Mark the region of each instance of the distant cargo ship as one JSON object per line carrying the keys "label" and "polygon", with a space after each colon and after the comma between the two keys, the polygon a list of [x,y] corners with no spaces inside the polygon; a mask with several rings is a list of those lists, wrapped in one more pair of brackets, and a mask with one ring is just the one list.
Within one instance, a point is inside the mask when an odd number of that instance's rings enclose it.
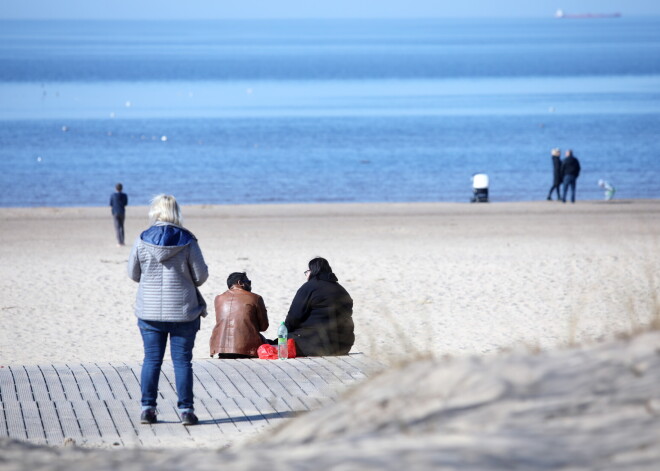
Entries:
{"label": "distant cargo ship", "polygon": [[569,14],[564,12],[564,11],[560,9],[555,12],[555,17],[561,19],[584,18],[617,18],[622,16],[621,13],[599,14],[586,13],[584,14]]}

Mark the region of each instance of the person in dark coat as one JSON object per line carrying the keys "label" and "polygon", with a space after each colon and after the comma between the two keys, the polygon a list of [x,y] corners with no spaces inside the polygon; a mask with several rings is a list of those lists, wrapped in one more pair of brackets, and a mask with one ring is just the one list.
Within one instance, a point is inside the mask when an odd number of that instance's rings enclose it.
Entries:
{"label": "person in dark coat", "polygon": [[550,202],[552,199],[552,194],[556,189],[557,197],[558,201],[562,199],[560,190],[562,181],[561,166],[561,152],[559,148],[555,148],[551,151],[553,170],[553,183],[549,191],[547,198]]}
{"label": "person in dark coat", "polygon": [[289,338],[295,339],[297,355],[302,356],[317,356],[340,355],[348,354],[355,340],[352,316],[353,300],[345,289],[340,285],[327,260],[318,257],[311,260],[308,265],[309,269],[304,272],[308,280],[298,290],[291,304],[285,323],[289,333]]}
{"label": "person in dark coat", "polygon": [[111,207],[117,241],[119,246],[123,246],[125,237],[124,232],[125,208],[128,203],[128,196],[122,191],[123,187],[122,183],[117,183],[115,187],[116,191],[111,195],[109,204]]}
{"label": "person in dark coat", "polygon": [[568,189],[571,188],[571,202],[575,204],[576,182],[581,170],[579,161],[573,154],[572,150],[568,149],[565,154],[565,157],[562,163],[561,170],[563,177],[563,195],[562,200],[565,204],[567,197]]}

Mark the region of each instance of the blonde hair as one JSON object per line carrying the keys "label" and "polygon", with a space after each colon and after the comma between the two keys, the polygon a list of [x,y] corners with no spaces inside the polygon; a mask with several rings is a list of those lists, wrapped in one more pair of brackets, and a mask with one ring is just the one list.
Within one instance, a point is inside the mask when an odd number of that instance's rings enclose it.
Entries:
{"label": "blonde hair", "polygon": [[154,197],[151,202],[151,206],[149,212],[149,218],[153,223],[158,222],[166,222],[181,226],[182,222],[181,210],[174,196],[161,194]]}

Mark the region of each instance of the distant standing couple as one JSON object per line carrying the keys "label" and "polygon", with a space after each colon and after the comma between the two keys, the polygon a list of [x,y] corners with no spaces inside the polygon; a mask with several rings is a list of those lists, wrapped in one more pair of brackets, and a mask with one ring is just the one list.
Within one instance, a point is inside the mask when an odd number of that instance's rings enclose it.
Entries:
{"label": "distant standing couple", "polygon": [[571,191],[571,202],[575,204],[576,183],[580,173],[581,167],[578,159],[573,155],[573,151],[570,149],[566,151],[564,161],[560,160],[561,151],[557,147],[551,151],[553,170],[553,184],[550,189],[547,200],[552,200],[553,191],[557,191],[557,201],[561,200],[565,203],[567,199],[569,188]]}

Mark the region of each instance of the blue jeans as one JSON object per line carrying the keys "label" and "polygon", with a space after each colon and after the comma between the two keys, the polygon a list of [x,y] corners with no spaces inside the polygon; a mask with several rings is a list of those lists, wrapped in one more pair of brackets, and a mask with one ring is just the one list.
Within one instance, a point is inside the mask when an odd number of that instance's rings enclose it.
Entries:
{"label": "blue jeans", "polygon": [[197,332],[200,328],[200,318],[193,321],[180,323],[172,322],[149,321],[138,319],[138,323],[144,344],[144,359],[141,374],[141,388],[142,398],[141,403],[143,409],[156,407],[157,403],[159,377],[168,338],[170,338],[170,349],[174,370],[176,387],[178,398],[177,406],[180,411],[193,411],[193,386],[192,353]]}
{"label": "blue jeans", "polygon": [[569,187],[571,190],[571,200],[574,204],[575,200],[576,186],[576,181],[577,177],[573,175],[565,175],[563,178],[563,199],[562,197],[563,202],[566,202]]}

